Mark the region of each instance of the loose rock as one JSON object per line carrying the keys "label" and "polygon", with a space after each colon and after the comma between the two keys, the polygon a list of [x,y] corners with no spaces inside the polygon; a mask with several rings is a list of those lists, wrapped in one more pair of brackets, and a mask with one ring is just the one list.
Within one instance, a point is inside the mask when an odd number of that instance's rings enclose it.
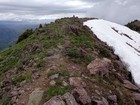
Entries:
{"label": "loose rock", "polygon": [[108,99],[113,102],[116,103],[117,103],[117,96],[115,95],[112,95],[108,96]]}
{"label": "loose rock", "polygon": [[78,103],[82,103],[84,105],[91,103],[91,99],[89,95],[87,93],[85,89],[81,87],[77,88],[75,88],[72,93]]}
{"label": "loose rock", "polygon": [[84,83],[80,77],[72,77],[70,78],[69,79],[70,85],[76,87],[86,87],[85,81]]}
{"label": "loose rock", "polygon": [[55,74],[49,77],[49,78],[53,80],[53,79],[57,79],[59,76],[59,74]]}
{"label": "loose rock", "polygon": [[67,93],[63,95],[63,97],[66,103],[66,105],[78,105],[78,104],[75,99],[73,95],[69,93]]}

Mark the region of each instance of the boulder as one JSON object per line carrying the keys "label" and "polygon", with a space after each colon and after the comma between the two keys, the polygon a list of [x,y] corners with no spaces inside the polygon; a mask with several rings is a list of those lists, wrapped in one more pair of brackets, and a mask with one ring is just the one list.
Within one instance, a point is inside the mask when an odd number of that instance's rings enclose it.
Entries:
{"label": "boulder", "polygon": [[49,101],[44,104],[45,105],[65,105],[65,103],[62,98],[61,96],[55,96],[53,97],[49,100]]}
{"label": "boulder", "polygon": [[79,87],[75,88],[72,92],[73,96],[75,97],[76,101],[82,105],[90,104],[91,103],[91,99],[89,95],[87,93],[85,89],[81,87]]}
{"label": "boulder", "polygon": [[138,91],[140,89],[138,87],[133,84],[129,81],[128,80],[124,80],[123,83],[124,83],[124,87],[131,90]]}
{"label": "boulder", "polygon": [[69,79],[70,85],[76,87],[86,87],[86,83],[79,77],[72,77],[70,78]]}
{"label": "boulder", "polygon": [[107,74],[108,74],[111,61],[112,60],[106,59],[108,58],[98,59],[99,58],[96,59],[90,63],[87,67],[87,68],[92,76],[92,74],[95,74],[103,76]]}
{"label": "boulder", "polygon": [[63,95],[63,99],[65,100],[66,104],[67,105],[78,105],[78,104],[75,99],[73,95],[69,93],[67,93]]}

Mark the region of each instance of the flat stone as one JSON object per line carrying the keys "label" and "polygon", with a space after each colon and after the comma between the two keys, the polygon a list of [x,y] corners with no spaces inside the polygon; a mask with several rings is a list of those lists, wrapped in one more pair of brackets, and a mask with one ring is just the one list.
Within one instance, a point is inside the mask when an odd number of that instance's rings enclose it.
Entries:
{"label": "flat stone", "polygon": [[124,83],[124,87],[128,89],[136,91],[140,89],[129,81],[128,80],[124,80],[123,83]]}
{"label": "flat stone", "polygon": [[36,88],[29,96],[29,100],[27,105],[39,105],[39,104],[42,99],[44,91],[43,92],[40,88]]}
{"label": "flat stone", "polygon": [[59,76],[59,74],[55,74],[49,77],[49,78],[53,80],[53,79],[57,79]]}

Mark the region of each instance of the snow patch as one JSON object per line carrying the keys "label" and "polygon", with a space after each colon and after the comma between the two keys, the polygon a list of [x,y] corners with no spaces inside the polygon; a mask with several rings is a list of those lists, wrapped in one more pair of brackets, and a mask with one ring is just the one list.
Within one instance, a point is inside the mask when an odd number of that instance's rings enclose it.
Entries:
{"label": "snow patch", "polygon": [[131,71],[133,78],[134,76],[134,80],[138,86],[139,84],[140,86],[140,34],[134,31],[133,31],[126,27],[115,23],[103,20],[98,19],[100,20],[94,19],[96,20],[90,20],[86,22],[84,22],[84,25],[87,25],[99,39],[105,42],[110,46],[114,46],[113,47],[115,50],[115,54],[116,54],[120,57],[122,61],[129,65],[129,70]]}

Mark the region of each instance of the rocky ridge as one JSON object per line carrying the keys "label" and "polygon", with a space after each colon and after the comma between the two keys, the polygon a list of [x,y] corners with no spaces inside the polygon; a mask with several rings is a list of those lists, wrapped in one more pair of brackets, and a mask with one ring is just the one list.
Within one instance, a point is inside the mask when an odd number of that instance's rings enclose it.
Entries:
{"label": "rocky ridge", "polygon": [[97,38],[88,27],[83,25],[83,22],[90,18],[79,19],[81,18],[73,17],[71,18],[67,18],[59,19],[52,23],[46,24],[42,27],[37,28],[34,32],[30,34],[27,32],[26,39],[22,39],[15,45],[4,51],[0,52],[0,76],[1,74],[0,82],[1,80],[0,89],[0,105],[140,105],[140,93],[139,88],[133,83],[133,79],[130,72],[127,70],[127,66],[122,62],[118,56],[114,54],[113,49],[103,42],[98,39]]}

